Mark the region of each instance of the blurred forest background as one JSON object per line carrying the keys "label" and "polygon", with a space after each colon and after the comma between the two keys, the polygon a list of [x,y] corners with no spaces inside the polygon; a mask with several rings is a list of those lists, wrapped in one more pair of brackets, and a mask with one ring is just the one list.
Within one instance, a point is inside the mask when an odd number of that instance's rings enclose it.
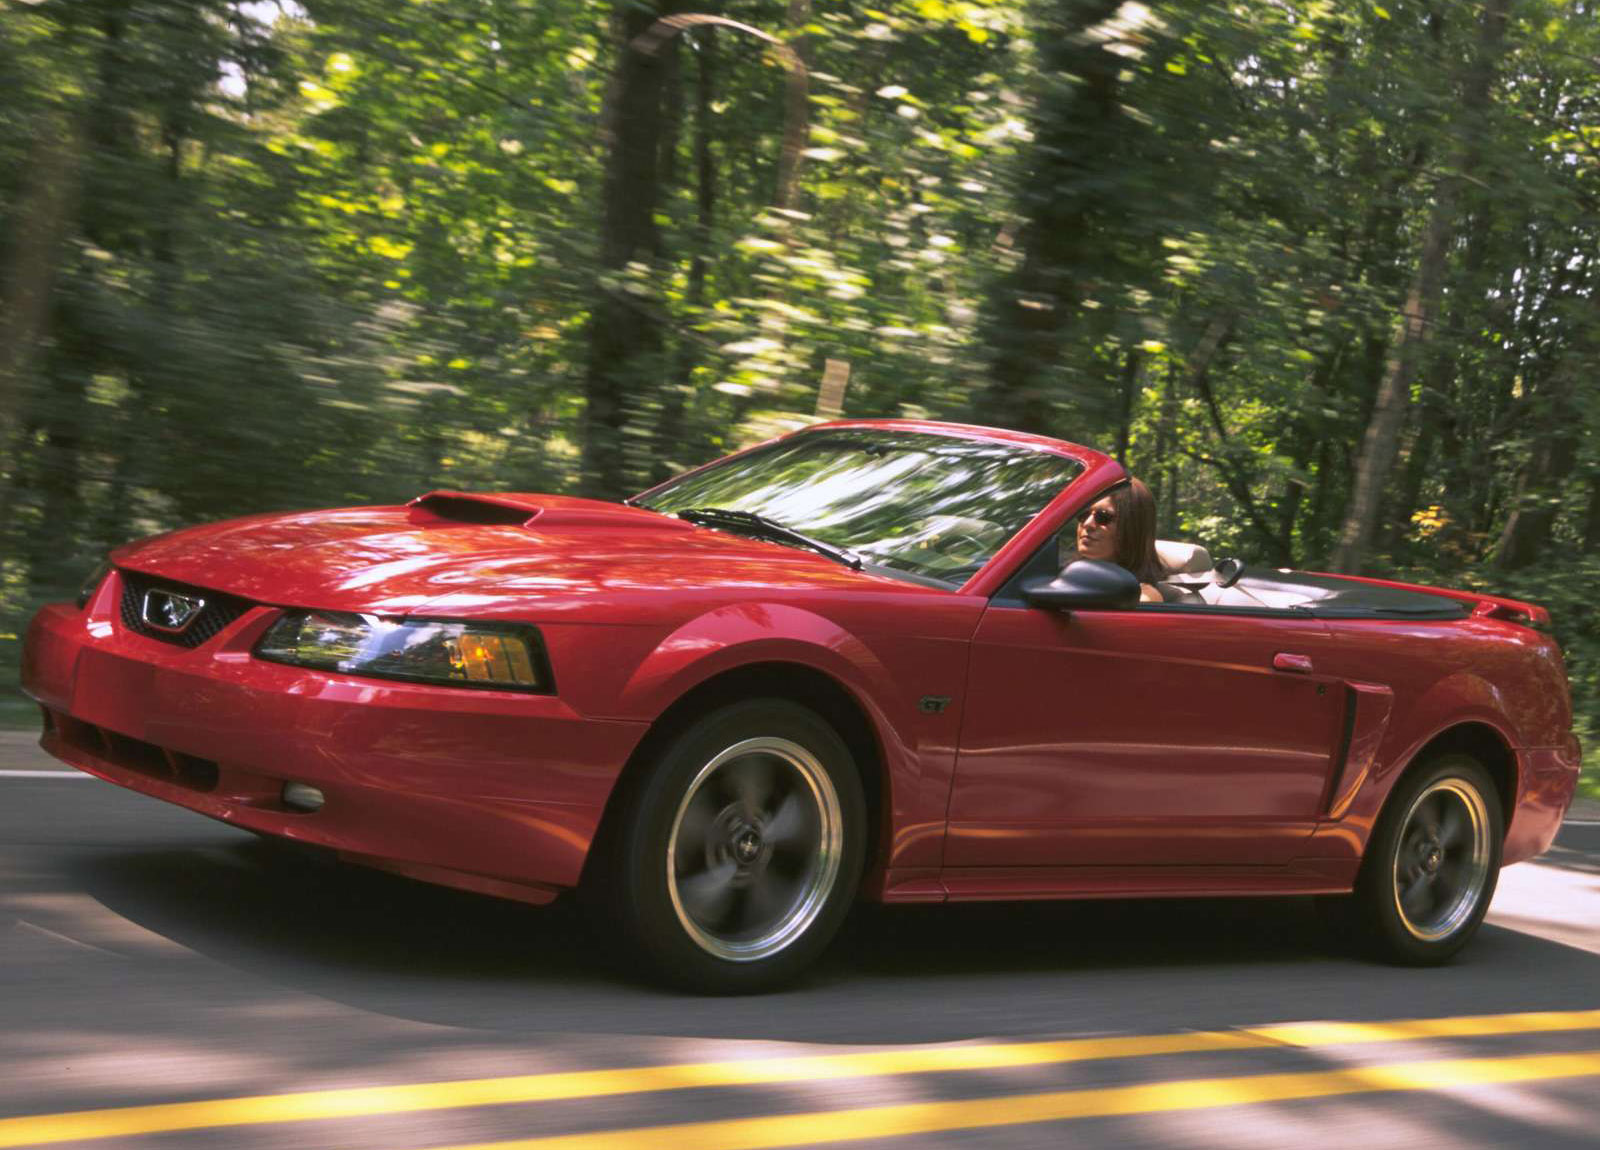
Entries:
{"label": "blurred forest background", "polygon": [[573,491],[612,497],[820,414],[926,416],[1037,430],[1117,453],[1158,492],[1163,532],[1259,562],[1381,574],[1528,596],[1554,611],[1587,743],[1600,734],[1600,305],[1600,27],[1596,0],[1148,0],[297,0],[0,0],[0,690],[13,689],[19,632],[38,601],[70,594],[110,544],[159,529],[265,509],[401,500],[435,487]]}

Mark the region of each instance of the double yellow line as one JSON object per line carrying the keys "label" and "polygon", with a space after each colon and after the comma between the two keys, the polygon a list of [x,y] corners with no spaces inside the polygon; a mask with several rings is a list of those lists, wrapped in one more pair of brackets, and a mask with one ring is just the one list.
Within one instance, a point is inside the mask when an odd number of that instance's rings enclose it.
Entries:
{"label": "double yellow line", "polygon": [[[1474,1016],[1368,1023],[1310,1022],[1223,1031],[933,1047],[654,1066],[281,1094],[0,1119],[0,1148],[162,1133],[671,1091],[974,1070],[994,1070],[1095,1060],[1280,1047],[1307,1048],[1528,1033],[1556,1033],[1600,1028],[1600,1010]],[[582,1150],[695,1146],[699,1150],[748,1150],[1090,1117],[1198,1109],[1285,1100],[1600,1075],[1600,1050],[1579,1053],[1406,1062],[1319,1072],[1205,1078],[963,1101],[884,1106],[490,1143],[460,1150]]]}
{"label": "double yellow line", "polygon": [[1341,1071],[1185,1080],[964,1101],[876,1107],[475,1144],[445,1150],[756,1150],[1096,1117],[1112,1117],[1389,1091],[1410,1091],[1600,1075],[1600,1050],[1580,1054],[1402,1063]]}

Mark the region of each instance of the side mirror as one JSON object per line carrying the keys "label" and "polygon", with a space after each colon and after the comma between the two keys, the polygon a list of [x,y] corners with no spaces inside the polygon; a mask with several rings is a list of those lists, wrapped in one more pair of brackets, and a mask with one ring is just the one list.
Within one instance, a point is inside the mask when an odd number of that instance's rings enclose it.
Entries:
{"label": "side mirror", "polygon": [[1122,609],[1134,607],[1141,601],[1140,583],[1133,574],[1117,564],[1106,561],[1081,559],[1071,563],[1056,577],[1048,580],[1040,578],[1024,583],[1021,589],[1023,596],[1030,605],[1058,609]]}

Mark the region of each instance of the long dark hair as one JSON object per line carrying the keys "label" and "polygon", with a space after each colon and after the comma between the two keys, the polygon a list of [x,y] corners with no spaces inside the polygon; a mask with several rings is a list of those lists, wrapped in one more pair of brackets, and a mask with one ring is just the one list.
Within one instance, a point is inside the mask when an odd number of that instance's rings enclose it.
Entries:
{"label": "long dark hair", "polygon": [[1109,493],[1117,518],[1117,544],[1114,561],[1134,574],[1141,583],[1156,583],[1165,573],[1155,551],[1156,527],[1156,508],[1154,499],[1147,486],[1137,479],[1130,479],[1128,483],[1114,489]]}

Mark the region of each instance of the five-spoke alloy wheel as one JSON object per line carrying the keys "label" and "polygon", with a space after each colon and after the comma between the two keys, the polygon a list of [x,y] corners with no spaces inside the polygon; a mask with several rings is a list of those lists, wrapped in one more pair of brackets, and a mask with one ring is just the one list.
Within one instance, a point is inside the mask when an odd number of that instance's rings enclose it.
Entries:
{"label": "five-spoke alloy wheel", "polygon": [[864,853],[865,803],[857,766],[839,734],[815,712],[785,700],[765,699],[734,704],[701,717],[668,743],[626,794],[610,839],[602,899],[605,911],[620,920],[633,952],[654,973],[677,985],[709,992],[753,992],[780,984],[808,966],[836,932],[855,892]]}
{"label": "five-spoke alloy wheel", "polygon": [[666,869],[670,899],[682,927],[700,947],[718,958],[738,962],[756,961],[779,952],[807,930],[821,913],[838,877],[843,843],[843,816],[835,784],[815,754],[793,740],[768,735],[740,741],[711,758],[693,779],[676,812],[667,849]]}
{"label": "five-spoke alloy wheel", "polygon": [[1418,766],[1396,785],[1374,830],[1349,908],[1363,937],[1383,959],[1419,966],[1446,961],[1464,946],[1480,924],[1495,890],[1504,830],[1499,795],[1483,766],[1471,756],[1451,753]]}
{"label": "five-spoke alloy wheel", "polygon": [[1392,865],[1392,883],[1396,910],[1402,924],[1413,937],[1428,943],[1451,937],[1480,909],[1489,879],[1490,845],[1487,804],[1482,792],[1460,778],[1446,777],[1432,782],[1412,802],[1404,818]]}

